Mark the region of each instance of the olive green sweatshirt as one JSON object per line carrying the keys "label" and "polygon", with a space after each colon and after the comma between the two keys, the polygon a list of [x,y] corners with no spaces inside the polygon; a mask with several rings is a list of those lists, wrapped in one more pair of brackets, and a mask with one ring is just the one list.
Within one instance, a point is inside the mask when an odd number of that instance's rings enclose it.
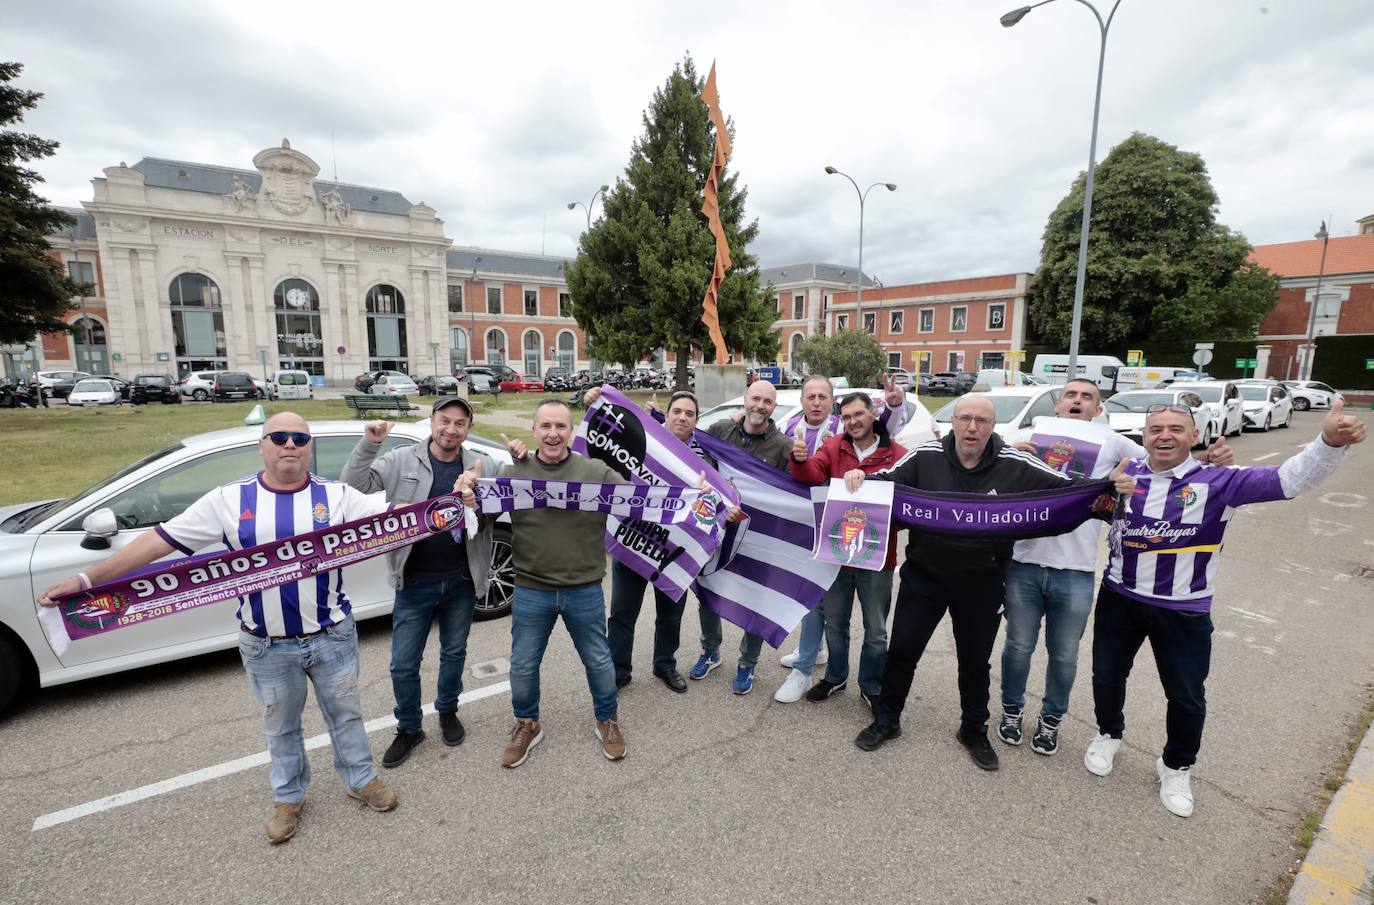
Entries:
{"label": "olive green sweatshirt", "polygon": [[[606,572],[606,553],[604,542],[607,516],[603,513],[541,508],[512,512],[513,554],[517,585],[539,590],[555,590],[599,583]],[[525,459],[502,467],[499,476],[599,483],[628,483],[625,478],[605,464],[571,452],[564,460],[556,464],[545,463],[532,450]]]}

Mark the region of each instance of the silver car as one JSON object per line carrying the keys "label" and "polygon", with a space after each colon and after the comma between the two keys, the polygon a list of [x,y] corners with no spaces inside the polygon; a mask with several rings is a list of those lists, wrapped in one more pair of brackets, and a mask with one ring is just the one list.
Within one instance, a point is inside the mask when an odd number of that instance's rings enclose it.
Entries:
{"label": "silver car", "polygon": [[[60,658],[54,652],[37,621],[36,593],[104,558],[154,526],[173,517],[210,489],[261,469],[258,427],[245,427],[196,435],[149,455],[70,498],[0,507],[0,712],[31,681],[45,687],[228,648],[237,644],[236,601],[213,604],[139,625],[75,641]],[[357,620],[391,613],[394,592],[388,587],[385,562],[379,557],[347,568],[345,585]],[[313,421],[312,473],[335,479],[364,431],[362,422]],[[493,548],[492,579],[477,607],[477,618],[495,618],[509,614],[514,578],[509,525],[498,523]],[[383,451],[429,440],[428,422],[397,424],[383,444]],[[473,436],[466,440],[503,464],[511,460],[504,446]]]}

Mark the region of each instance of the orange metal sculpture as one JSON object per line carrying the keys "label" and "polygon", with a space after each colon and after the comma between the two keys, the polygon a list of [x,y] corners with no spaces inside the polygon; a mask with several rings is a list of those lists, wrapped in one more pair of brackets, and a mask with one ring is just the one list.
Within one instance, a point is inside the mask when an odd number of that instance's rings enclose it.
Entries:
{"label": "orange metal sculpture", "polygon": [[706,325],[715,347],[715,363],[722,365],[728,363],[728,351],[720,328],[717,301],[718,291],[732,263],[726,234],[720,217],[717,194],[718,181],[722,177],[726,162],[731,152],[731,143],[725,120],[720,108],[716,82],[714,61],[700,97],[708,106],[710,115],[715,127],[716,138],[713,163],[706,183],[702,211],[707,217],[709,227],[715,239],[716,253],[712,275],[703,304],[702,322]]}

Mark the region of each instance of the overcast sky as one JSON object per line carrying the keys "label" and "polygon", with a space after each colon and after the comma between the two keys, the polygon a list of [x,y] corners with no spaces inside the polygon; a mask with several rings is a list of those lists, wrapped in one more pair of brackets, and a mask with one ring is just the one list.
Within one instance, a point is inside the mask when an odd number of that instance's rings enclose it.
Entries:
{"label": "overcast sky", "polygon": [[[1064,0],[1036,10],[1010,30],[997,20],[1019,0],[907,0],[903,2],[583,3],[302,3],[244,0],[223,4],[9,0],[0,33],[0,57],[25,63],[21,85],[47,95],[24,127],[62,143],[57,156],[39,164],[49,200],[71,206],[91,198],[90,180],[105,167],[150,156],[249,168],[253,154],[285,138],[342,181],[389,188],[436,207],[455,244],[572,256],[584,218],[564,205],[621,176],[651,94],[688,52],[704,73],[716,59],[722,106],[737,126],[732,165],[749,189],[748,213],[761,224],[754,250],[765,267],[817,260],[853,264],[858,256],[858,201],[848,181],[822,172],[831,163],[860,182],[897,182],[899,191],[870,193],[865,224],[864,266],[887,284],[1035,270],[1045,221],[1087,159],[1098,44],[1097,24],[1085,6]],[[1369,0],[1123,0],[1109,35],[1098,158],[1136,129],[1203,155],[1221,200],[1219,218],[1257,244],[1306,239],[1330,216],[1332,235],[1350,235],[1356,218],[1374,213],[1374,22]]]}

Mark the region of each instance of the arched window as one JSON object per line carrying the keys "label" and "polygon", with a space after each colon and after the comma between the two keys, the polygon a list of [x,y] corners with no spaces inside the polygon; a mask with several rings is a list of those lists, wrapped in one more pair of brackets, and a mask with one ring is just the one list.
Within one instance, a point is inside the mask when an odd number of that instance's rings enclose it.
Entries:
{"label": "arched window", "polygon": [[506,360],[507,339],[504,330],[497,328],[491,328],[486,332],[485,351],[485,361],[489,364],[504,364]]}
{"label": "arched window", "polygon": [[72,324],[76,366],[78,370],[96,374],[109,374],[105,326],[93,317],[78,317]]}
{"label": "arched window", "polygon": [[570,374],[576,370],[576,359],[577,351],[575,335],[570,331],[564,330],[559,333],[557,343],[559,366],[565,369]]}
{"label": "arched window", "polygon": [[409,373],[407,342],[405,323],[405,300],[400,290],[393,285],[382,283],[369,289],[365,298],[370,370],[396,370]]}
{"label": "arched window", "polygon": [[795,370],[801,366],[796,359],[797,351],[803,339],[803,334],[799,333],[794,333],[790,339],[789,348],[789,357],[788,359],[789,367]]}
{"label": "arched window", "polygon": [[278,284],[273,295],[279,363],[282,368],[302,370],[316,376],[324,376],[323,343],[319,297],[314,287],[304,279],[290,278]]}
{"label": "arched window", "polygon": [[213,280],[200,273],[181,273],[173,279],[168,290],[171,312],[177,371],[179,377],[194,371],[227,369],[227,351],[220,290]]}
{"label": "arched window", "polygon": [[469,364],[469,338],[466,330],[462,328],[450,328],[451,362],[451,372],[456,372]]}
{"label": "arched window", "polygon": [[537,377],[542,374],[542,336],[539,331],[531,329],[525,332],[522,339],[523,365],[523,373],[532,374]]}

